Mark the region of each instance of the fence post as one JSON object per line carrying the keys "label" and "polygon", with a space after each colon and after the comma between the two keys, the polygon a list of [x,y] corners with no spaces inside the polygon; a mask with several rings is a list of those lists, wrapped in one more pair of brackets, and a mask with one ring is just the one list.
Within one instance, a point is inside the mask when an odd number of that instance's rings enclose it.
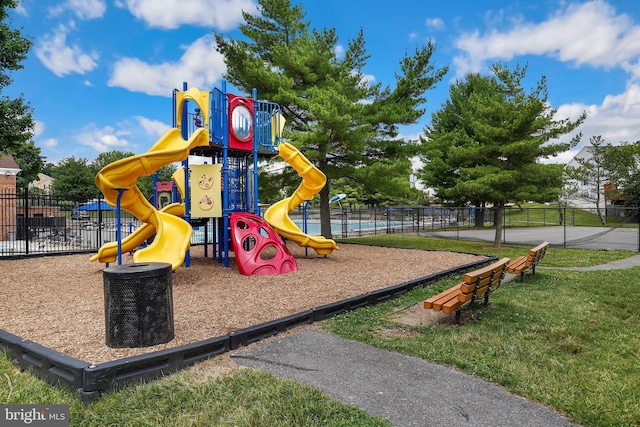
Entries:
{"label": "fence post", "polygon": [[389,234],[390,234],[390,208],[388,205],[386,208],[386,233]]}
{"label": "fence post", "polygon": [[377,235],[377,215],[378,205],[373,205],[373,216],[374,222],[373,226],[374,230],[374,236]]}
{"label": "fence post", "polygon": [[567,238],[567,220],[566,211],[566,207],[567,206],[563,207],[563,219],[564,217],[563,226],[563,248],[567,249],[566,248]]}
{"label": "fence post", "polygon": [[[31,236],[29,225],[29,206],[28,188],[25,188],[23,194],[24,217],[25,249],[25,254],[29,255],[30,251],[30,246],[29,244]],[[16,188],[16,200],[18,196],[18,192]],[[17,199],[16,202],[17,204]]]}
{"label": "fence post", "polygon": [[[98,212],[98,223],[96,237],[96,250],[99,250],[103,243],[102,240],[102,229],[104,222],[102,215],[102,211],[100,209]],[[98,196],[98,207],[100,208],[103,198],[102,199],[102,194],[101,192]]]}
{"label": "fence post", "polygon": [[[507,210],[503,208],[502,214],[503,230],[503,236],[502,241],[503,243],[506,242],[506,227],[507,221],[506,223],[507,216],[505,211]],[[496,209],[496,215],[498,215],[498,210],[501,208],[499,207],[497,208]],[[509,214],[510,216],[510,212],[509,210]]]}

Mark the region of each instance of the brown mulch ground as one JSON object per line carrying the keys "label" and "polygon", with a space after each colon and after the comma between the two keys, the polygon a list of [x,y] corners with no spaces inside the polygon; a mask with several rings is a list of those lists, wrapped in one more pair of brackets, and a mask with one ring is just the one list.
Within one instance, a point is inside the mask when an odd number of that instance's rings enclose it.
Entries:
{"label": "brown mulch ground", "polygon": [[[316,255],[312,249],[306,258],[304,249],[294,244],[288,246],[296,258],[299,271],[282,275],[248,277],[240,274],[233,258],[228,269],[209,258],[204,258],[202,246],[191,248],[191,267],[178,269],[172,276],[175,338],[166,344],[143,348],[109,348],[105,342],[105,329],[103,264],[89,262],[89,255],[58,256],[17,260],[0,260],[0,329],[87,362],[100,363],[191,343],[303,311],[315,307],[429,275],[433,273],[479,260],[484,258],[468,254],[374,247],[342,244],[339,250],[326,257]],[[127,254],[122,262],[133,262]]]}

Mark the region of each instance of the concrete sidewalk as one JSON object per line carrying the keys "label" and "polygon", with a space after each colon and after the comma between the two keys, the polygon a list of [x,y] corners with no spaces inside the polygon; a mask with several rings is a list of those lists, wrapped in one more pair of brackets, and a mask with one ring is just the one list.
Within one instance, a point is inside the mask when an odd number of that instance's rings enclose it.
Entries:
{"label": "concrete sidewalk", "polygon": [[549,427],[574,425],[551,409],[508,393],[503,388],[453,369],[431,363],[421,359],[379,349],[360,343],[315,330],[307,330],[235,353],[231,358],[238,364],[266,371],[278,377],[296,380],[322,390],[334,398],[390,420],[393,426],[423,426],[440,425],[463,426],[490,426]]}
{"label": "concrete sidewalk", "polygon": [[[565,270],[582,271],[592,271],[605,270],[624,269],[631,268],[640,266],[640,255],[636,255],[623,259],[609,262],[609,263],[600,265],[584,267],[552,267],[555,269]],[[542,265],[536,267],[541,269],[546,268]]]}
{"label": "concrete sidewalk", "polygon": [[[504,426],[537,427],[574,426],[568,420],[551,409],[507,392],[504,388],[450,368],[428,362],[422,359],[384,350],[315,330],[307,330],[235,353],[231,358],[238,364],[262,370],[282,378],[292,379],[319,389],[336,399],[362,409],[371,414],[382,416],[398,427],[442,425],[461,426]],[[587,267],[563,268],[569,270],[586,271],[628,268],[640,266],[640,254],[602,265]]]}
{"label": "concrete sidewalk", "polygon": [[[534,246],[544,241],[549,242],[552,246],[559,247],[576,248],[583,249],[640,251],[639,230],[635,228],[590,227],[580,226],[542,226],[540,227],[522,227],[506,228],[504,232],[503,243],[508,244],[517,244]],[[420,231],[419,236],[475,241],[493,242],[495,237],[495,229],[463,229],[451,231]]]}

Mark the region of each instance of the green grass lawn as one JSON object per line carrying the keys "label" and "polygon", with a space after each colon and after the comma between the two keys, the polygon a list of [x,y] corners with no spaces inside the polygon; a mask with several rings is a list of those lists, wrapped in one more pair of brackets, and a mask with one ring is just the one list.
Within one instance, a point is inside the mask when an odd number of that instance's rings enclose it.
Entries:
{"label": "green grass lawn", "polygon": [[83,405],[79,398],[65,391],[52,387],[28,373],[20,372],[12,363],[4,353],[0,358],[0,402],[14,404],[70,404],[71,426],[128,426],[171,427],[190,426],[261,426],[265,427],[280,426],[390,426],[388,421],[367,414],[363,411],[337,401],[317,390],[293,381],[278,379],[269,374],[254,370],[244,369],[215,379],[197,378],[197,374],[187,370],[147,384],[131,386],[123,390],[110,393],[90,405]]}
{"label": "green grass lawn", "polygon": [[[492,243],[422,237],[414,235],[392,234],[369,236],[357,238],[340,239],[339,242],[418,249],[441,251],[448,251],[492,255],[500,258],[504,257],[515,258],[521,255],[526,255],[529,247],[503,244],[500,249],[493,248]],[[616,260],[626,258],[635,253],[627,251],[606,251],[574,249],[548,248],[543,265],[549,267],[580,267],[602,264]]]}
{"label": "green grass lawn", "polygon": [[[533,277],[528,272],[523,283],[518,279],[504,283],[493,293],[489,307],[477,306],[471,310],[472,317],[461,326],[437,325],[413,327],[392,322],[390,315],[397,310],[411,306],[461,281],[460,276],[444,280],[429,288],[417,289],[398,299],[377,306],[364,308],[326,321],[323,327],[328,331],[347,338],[361,341],[374,346],[415,356],[440,364],[450,365],[468,373],[504,386],[509,391],[552,407],[568,416],[573,422],[591,426],[640,426],[640,298],[637,278],[640,273],[640,267],[624,270],[577,272],[542,267],[583,265],[587,263],[598,264],[635,253],[550,249]],[[479,251],[474,244],[445,241],[425,241],[425,249],[433,249],[432,245],[438,244],[441,249],[456,244],[454,251],[466,248],[469,253]],[[409,236],[397,236],[384,241],[390,246],[420,247],[419,241]],[[501,256],[523,253],[524,248],[485,249],[481,252]]]}
{"label": "green grass lawn", "polygon": [[[322,322],[322,327],[336,334],[384,348],[448,365],[506,387],[509,391],[552,407],[565,414],[574,422],[591,426],[640,426],[640,329],[639,325],[640,299],[636,288],[640,268],[614,271],[581,272],[558,270],[549,268],[594,265],[630,256],[631,252],[572,250],[550,248],[534,278],[528,273],[523,284],[518,280],[505,283],[492,295],[490,307],[473,309],[471,318],[461,326],[440,325],[411,327],[392,322],[388,316],[395,310],[415,304],[457,282],[459,277],[448,278],[424,289],[417,289],[400,298],[374,307],[365,308]],[[363,426],[389,426],[388,422],[330,398],[319,391],[292,381],[278,379],[266,373],[245,369],[219,377],[199,376],[192,368],[148,384],[135,385],[113,392],[86,406],[74,395],[46,384],[29,373],[19,371],[5,355],[0,355],[0,402],[16,404],[70,404],[72,426]],[[483,243],[394,235],[355,239],[359,243],[438,250],[445,250],[513,257],[526,253],[527,247],[507,246],[497,250]],[[401,330],[401,337],[384,334],[382,330]]]}

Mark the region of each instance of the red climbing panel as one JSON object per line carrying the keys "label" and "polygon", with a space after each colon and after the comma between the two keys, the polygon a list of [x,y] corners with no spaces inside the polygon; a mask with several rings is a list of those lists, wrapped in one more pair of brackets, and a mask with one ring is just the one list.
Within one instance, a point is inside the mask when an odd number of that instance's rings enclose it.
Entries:
{"label": "red climbing panel", "polygon": [[281,274],[298,271],[296,261],[277,233],[260,217],[250,213],[232,213],[230,219],[233,249],[235,253],[237,264],[241,274],[248,276],[255,275],[264,275]]}

